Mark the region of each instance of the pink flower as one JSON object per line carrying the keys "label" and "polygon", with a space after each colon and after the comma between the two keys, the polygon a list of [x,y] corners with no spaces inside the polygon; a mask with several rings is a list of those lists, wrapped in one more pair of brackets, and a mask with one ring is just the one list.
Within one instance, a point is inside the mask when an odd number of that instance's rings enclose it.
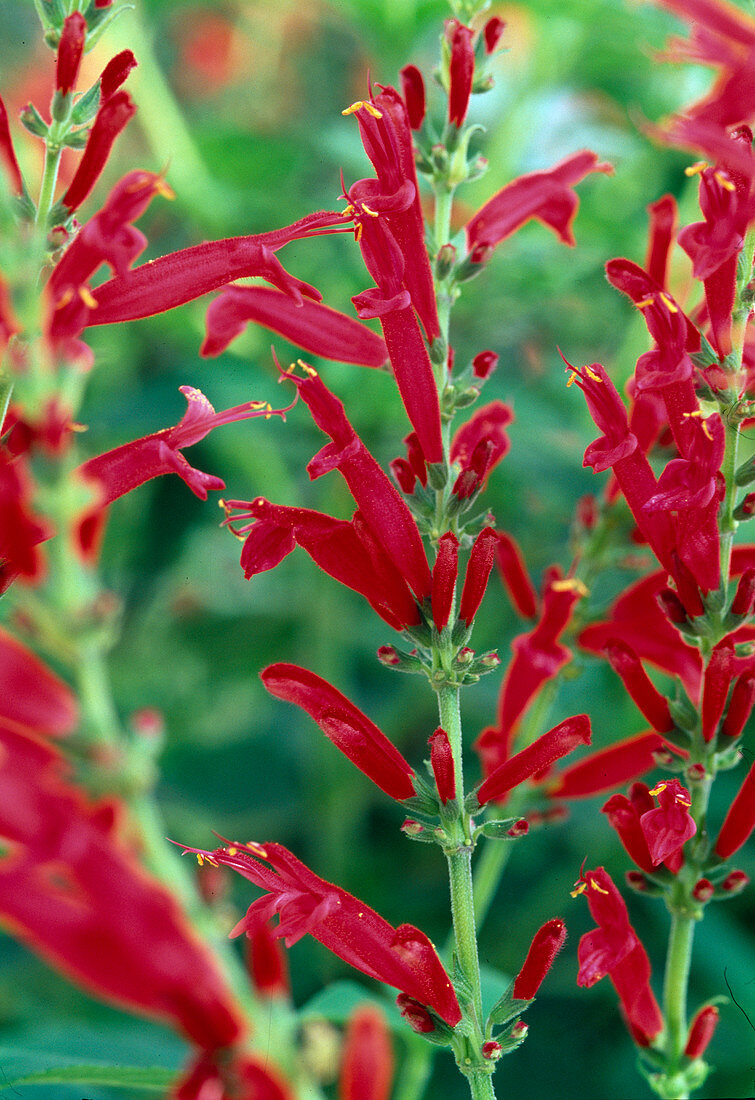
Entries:
{"label": "pink flower", "polygon": [[592,917],[598,925],[597,929],[584,935],[580,941],[578,951],[580,966],[576,984],[589,988],[608,973],[618,994],[627,1023],[635,1039],[647,1046],[663,1029],[663,1018],[649,984],[650,966],[647,954],[630,923],[626,906],[608,874],[601,867],[581,875],[575,894],[585,892]]}
{"label": "pink flower", "polygon": [[591,172],[613,173],[612,165],[598,162],[597,155],[589,151],[583,151],[571,155],[550,169],[531,173],[514,180],[495,195],[475,214],[466,227],[467,247],[473,263],[485,263],[495,247],[532,218],[536,218],[554,230],[562,242],[573,247],[575,243],[571,227],[578,208],[579,200],[572,188]]}
{"label": "pink flower", "polygon": [[206,336],[200,352],[205,357],[216,357],[243,331],[247,323],[253,322],[276,332],[308,352],[328,359],[380,368],[387,360],[388,354],[384,341],[370,329],[342,313],[310,299],[297,300],[276,289],[258,286],[232,286],[225,289],[209,306],[206,316]]}
{"label": "pink flower", "polygon": [[278,663],[267,667],[260,675],[267,690],[276,697],[298,705],[308,713],[320,727],[325,735],[366,775],[389,796],[399,801],[412,797],[415,793],[413,770],[401,754],[371,720],[333,686],[312,672],[292,664]]}
{"label": "pink flower", "polygon": [[33,653],[7,632],[0,628],[0,721],[9,720],[35,732],[55,736],[65,736],[73,730],[78,720],[78,706],[71,689]]}
{"label": "pink flower", "polygon": [[651,855],[647,838],[641,824],[642,815],[654,809],[655,805],[646,784],[639,782],[632,783],[629,798],[619,793],[613,795],[603,806],[601,812],[605,813],[610,824],[616,831],[625,850],[636,865],[647,873],[652,873],[657,864]]}
{"label": "pink flower", "polygon": [[279,920],[276,933],[290,947],[306,934],[310,934],[345,962],[378,981],[397,987],[435,1012],[452,1028],[460,1022],[461,1014],[452,985],[430,941],[419,929],[407,924],[394,928],[367,905],[340,888],[318,877],[285,848],[277,843],[243,845],[235,844],[209,852],[197,852],[202,857],[231,868],[266,892],[252,904],[230,934],[236,936],[248,932],[277,913]]}

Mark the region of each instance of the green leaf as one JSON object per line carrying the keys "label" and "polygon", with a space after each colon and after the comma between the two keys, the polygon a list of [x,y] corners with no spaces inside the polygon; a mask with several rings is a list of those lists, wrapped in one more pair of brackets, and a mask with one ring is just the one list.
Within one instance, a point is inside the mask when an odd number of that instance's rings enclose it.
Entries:
{"label": "green leaf", "polygon": [[299,1017],[302,1021],[314,1018],[324,1018],[335,1024],[343,1025],[358,1006],[367,1002],[376,1003],[386,1013],[390,1027],[397,1031],[405,1026],[395,1005],[372,995],[363,987],[357,983],[349,980],[342,980],[332,984],[315,994],[300,1010]]}
{"label": "green leaf", "polygon": [[175,1078],[175,1072],[164,1067],[146,1067],[124,1066],[101,1063],[78,1064],[73,1060],[60,1055],[41,1055],[36,1052],[23,1052],[16,1049],[0,1048],[0,1062],[4,1070],[0,1083],[0,1091],[16,1088],[20,1085],[57,1084],[95,1085],[147,1092],[164,1094]]}

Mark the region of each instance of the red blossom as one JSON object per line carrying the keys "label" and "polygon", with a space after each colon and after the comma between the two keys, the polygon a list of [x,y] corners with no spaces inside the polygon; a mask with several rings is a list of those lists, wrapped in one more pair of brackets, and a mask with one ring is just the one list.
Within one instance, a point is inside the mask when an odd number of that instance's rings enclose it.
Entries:
{"label": "red blossom", "polygon": [[490,772],[476,792],[478,801],[481,806],[492,800],[502,800],[510,790],[553,765],[556,761],[582,744],[591,744],[591,730],[589,716],[577,715],[563,721],[522,750]]}
{"label": "red blossom", "polygon": [[540,986],[565,942],[567,933],[563,920],[556,918],[545,923],[535,935],[524,963],[514,982],[513,991],[514,998],[520,1000],[531,1000],[535,997]]}
{"label": "red blossom", "polygon": [[267,667],[260,675],[267,690],[276,697],[298,705],[314,719],[328,739],[385,793],[399,801],[412,797],[415,793],[413,769],[377,726],[340,692],[326,681],[312,672],[292,664],[278,663]]}
{"label": "red blossom", "polygon": [[425,85],[420,71],[415,65],[406,65],[400,71],[401,87],[409,124],[412,130],[417,130],[421,128],[425,116],[426,106]]}
{"label": "red blossom", "polygon": [[206,357],[216,357],[241,333],[249,322],[259,324],[281,335],[307,352],[333,360],[375,367],[381,367],[389,357],[384,341],[370,329],[344,314],[313,300],[303,299],[298,302],[288,294],[276,289],[258,286],[232,286],[225,289],[209,306],[206,316],[206,335],[200,354]]}
{"label": "red blossom", "polygon": [[466,117],[474,79],[475,58],[473,42],[474,34],[472,30],[455,19],[448,19],[445,25],[445,37],[450,51],[449,68],[449,95],[448,114],[449,122],[458,127],[462,126]]}
{"label": "red blossom", "polygon": [[439,726],[430,737],[428,742],[431,748],[431,765],[441,803],[445,805],[455,797],[456,790],[455,767],[452,751],[447,732]]}
{"label": "red blossom", "polygon": [[725,718],[721,728],[721,735],[735,740],[740,736],[755,704],[755,670],[750,670],[741,674],[735,681]]}
{"label": "red blossom", "polygon": [[100,95],[103,102],[111,97],[125,81],[130,73],[138,64],[132,50],[126,49],[116,54],[107,64],[100,75]]}
{"label": "red blossom", "polygon": [[685,842],[697,833],[697,826],[689,811],[691,802],[689,793],[675,778],[658,784],[649,794],[658,796],[659,806],[643,813],[640,818],[640,826],[647,843],[653,866],[665,861],[680,849]]}
{"label": "red blossom", "polygon": [[548,782],[547,793],[553,799],[567,799],[588,797],[605,792],[637,778],[656,767],[655,753],[663,749],[665,742],[659,734],[653,732],[637,735],[595,752],[560,772]]}
{"label": "red blossom", "polygon": [[460,472],[453,487],[453,493],[461,499],[466,499],[483,488],[490,473],[507,453],[511,445],[504,429],[513,419],[513,413],[510,407],[501,401],[494,401],[476,411],[472,418],[456,432],[451,444],[450,460],[460,466]]}
{"label": "red blossom", "polygon": [[650,215],[650,227],[649,242],[645,265],[645,269],[650,278],[662,289],[666,289],[670,251],[675,237],[678,212],[675,197],[667,193],[647,208]]}
{"label": "red blossom", "polygon": [[390,1033],[384,1013],[376,1005],[366,1004],[360,1006],[351,1014],[345,1032],[338,1086],[339,1100],[389,1100],[393,1075],[394,1061]]}
{"label": "red blossom", "polygon": [[23,182],[14,149],[10,132],[7,110],[2,98],[0,96],[0,159],[9,177],[14,192],[18,195],[23,194]]}
{"label": "red blossom", "polygon": [[663,1018],[649,984],[650,966],[647,954],[630,923],[625,903],[603,867],[582,874],[577,892],[585,892],[592,917],[598,925],[597,929],[584,935],[580,941],[578,951],[580,966],[576,984],[589,988],[608,973],[618,994],[627,1023],[635,1040],[646,1046],[663,1029]]}
{"label": "red blossom", "polygon": [[755,764],[753,764],[729,809],[715,844],[715,853],[723,859],[727,859],[743,846],[755,827]]}
{"label": "red blossom", "polygon": [[203,1052],[194,1059],[185,1075],[178,1081],[170,1095],[170,1100],[227,1100],[246,1097],[256,1100],[295,1100],[295,1093],[272,1066],[267,1055],[264,1060],[252,1055],[224,1051],[217,1054]]}
{"label": "red blossom", "polygon": [[[269,924],[261,923],[249,933],[249,967],[255,993],[262,998],[288,998],[290,994],[290,983],[288,971],[287,957]],[[203,869],[213,869],[209,863]]]}
{"label": "red blossom", "polygon": [[483,30],[483,35],[485,47],[485,52],[489,55],[493,53],[498,45],[505,29],[506,25],[504,21],[498,17],[491,17],[485,24]]}
{"label": "red blossom", "polygon": [[197,854],[233,869],[266,892],[252,905],[230,934],[235,937],[278,914],[277,934],[290,947],[308,933],[345,962],[378,981],[397,987],[434,1011],[452,1028],[460,1022],[461,1013],[452,985],[430,941],[419,929],[407,924],[394,928],[367,905],[340,888],[318,877],[285,848],[277,843],[235,845]]}
{"label": "red blossom", "polygon": [[511,536],[499,530],[496,548],[496,563],[504,584],[515,608],[524,618],[535,618],[537,614],[537,595],[528,573],[519,547]]}
{"label": "red blossom", "polygon": [[34,732],[55,736],[63,736],[73,731],[78,719],[78,705],[70,688],[50,670],[37,656],[4,630],[0,630],[0,720],[12,720]]}
{"label": "red blossom", "polygon": [[651,855],[646,836],[641,825],[641,818],[643,814],[654,809],[655,804],[645,783],[635,782],[631,788],[629,798],[619,793],[613,795],[603,806],[601,812],[605,813],[610,824],[616,831],[625,850],[635,864],[647,873],[652,873],[656,865]]}
{"label": "red blossom", "polygon": [[733,642],[730,635],[714,647],[704,675],[701,710],[702,733],[705,743],[713,740],[726,703],[731,682],[736,674],[735,657]]}
{"label": "red blossom", "polygon": [[44,573],[44,561],[39,545],[50,538],[53,532],[41,517],[36,516],[32,509],[32,483],[27,471],[27,464],[23,455],[12,458],[5,447],[0,447],[0,592],[4,592],[16,577],[22,577],[25,581],[33,583],[40,580]]}
{"label": "red blossom", "polygon": [[552,168],[522,176],[506,186],[494,196],[475,214],[466,227],[467,244],[472,262],[485,262],[495,247],[532,218],[537,218],[552,229],[563,243],[571,246],[575,244],[571,228],[580,201],[572,188],[591,172],[613,173],[612,165],[598,162],[597,154],[585,150],[571,155]]}
{"label": "red blossom", "polygon": [[396,1003],[401,1015],[415,1032],[419,1034],[428,1034],[436,1031],[436,1025],[429,1011],[420,1002],[406,994],[402,993],[397,998]]}
{"label": "red blossom", "polygon": [[719,1020],[719,1012],[717,1007],[713,1005],[707,1005],[700,1009],[691,1023],[684,1052],[689,1059],[696,1059],[702,1057],[712,1038]]}
{"label": "red blossom", "polygon": [[431,601],[433,620],[437,630],[442,631],[448,622],[453,604],[458,568],[458,540],[452,532],[446,532],[439,538],[437,555],[432,574],[432,588]]}
{"label": "red blossom", "polygon": [[83,15],[77,11],[65,17],[57,51],[56,64],[56,91],[63,95],[69,94],[75,86],[84,49],[87,31],[87,25]]}
{"label": "red blossom", "polygon": [[91,191],[98,179],[108,159],[115,140],[134,115],[136,108],[126,91],[118,91],[102,103],[89,133],[84,151],[73,178],[61,201],[71,213],[78,208]]}
{"label": "red blossom", "polygon": [[467,624],[471,624],[478,610],[485,592],[494,561],[498,537],[494,528],[485,527],[476,538],[472,547],[467,567],[459,605],[459,619]]}
{"label": "red blossom", "polygon": [[642,713],[656,730],[663,733],[674,729],[674,723],[671,717],[668,702],[654,686],[645,672],[637,654],[626,643],[613,639],[607,645],[605,651],[611,665],[621,678],[627,691]]}

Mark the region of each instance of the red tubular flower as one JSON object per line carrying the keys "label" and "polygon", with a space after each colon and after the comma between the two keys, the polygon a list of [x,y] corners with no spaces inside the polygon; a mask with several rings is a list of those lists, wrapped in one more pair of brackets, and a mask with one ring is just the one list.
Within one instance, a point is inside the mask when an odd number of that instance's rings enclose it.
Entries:
{"label": "red tubular flower", "polygon": [[613,173],[613,166],[598,162],[597,155],[589,151],[581,151],[568,157],[550,169],[536,172],[520,177],[502,189],[476,213],[466,227],[467,244],[472,262],[486,262],[495,247],[533,217],[552,228],[563,243],[571,246],[575,244],[571,227],[578,208],[579,200],[572,188],[591,172]]}
{"label": "red tubular flower", "polygon": [[600,867],[581,876],[576,892],[586,894],[591,914],[599,927],[581,938],[578,951],[580,966],[577,981],[578,986],[589,987],[608,974],[618,994],[627,1023],[634,1038],[642,1045],[648,1045],[663,1029],[663,1018],[649,984],[650,966],[647,954],[630,923],[625,903],[604,868]]}
{"label": "red tubular flower", "polygon": [[45,666],[39,658],[8,633],[0,629],[0,721],[9,719],[22,725],[31,731],[54,736],[64,736],[73,730],[78,720],[78,707],[71,689]]}
{"label": "red tubular flower", "polygon": [[727,859],[746,843],[755,825],[755,764],[753,764],[728,811],[715,845],[715,853],[723,859]]}
{"label": "red tubular flower", "polygon": [[567,799],[588,797],[602,793],[642,776],[656,766],[655,753],[661,750],[666,743],[658,733],[642,733],[595,752],[560,772],[548,783],[547,792],[552,799]]}
{"label": "red tubular flower", "polygon": [[269,924],[261,923],[249,933],[249,965],[254,991],[262,998],[287,998],[291,995],[287,959],[278,939],[274,935]]}
{"label": "red tubular flower", "polygon": [[21,577],[31,584],[41,579],[44,573],[44,561],[39,545],[52,536],[52,529],[33,513],[31,503],[32,487],[24,456],[12,458],[5,447],[0,447],[0,592],[4,592],[16,577]]}
{"label": "red tubular flower", "polygon": [[127,49],[120,52],[109,61],[103,70],[100,77],[100,96],[102,102],[110,98],[126,80],[129,74],[138,64],[132,50]]}
{"label": "red tubular flower", "polygon": [[516,610],[525,618],[534,618],[537,614],[537,595],[524,563],[520,549],[511,536],[499,530],[496,548],[496,561],[501,577]]}
{"label": "red tubular flower", "polygon": [[701,712],[703,740],[710,742],[715,736],[719,721],[723,712],[731,683],[736,673],[734,646],[730,635],[714,647],[704,675]]}
{"label": "red tubular flower", "polygon": [[[440,333],[433,279],[425,243],[425,231],[416,172],[412,135],[406,109],[400,95],[394,88],[387,86],[368,104],[360,103],[353,105],[364,148],[375,170],[379,186],[370,197],[361,195],[373,211],[381,212],[377,222],[385,221],[403,259],[404,266],[402,278],[429,342],[433,341]],[[365,254],[368,269],[380,286],[379,281]],[[427,453],[428,461],[437,461]]]}
{"label": "red tubular flower", "polygon": [[0,724],[0,835],[10,842],[13,854],[0,861],[0,914],[37,953],[90,993],[120,1006],[156,1017],[174,1026],[205,1051],[232,1045],[242,1034],[242,1016],[208,952],[193,935],[171,895],[145,873],[115,837],[113,804],[89,805],[65,777],[65,764],[55,749],[8,720]]}
{"label": "red tubular flower", "polygon": [[459,607],[459,619],[468,624],[472,622],[482,601],[493,565],[498,538],[497,532],[493,528],[485,527],[478,535],[472,547],[466,571]]}
{"label": "red tubular flower", "polygon": [[591,744],[591,727],[588,715],[577,715],[565,720],[538,738],[530,745],[494,769],[487,777],[477,791],[477,799],[481,806],[492,800],[501,800],[509,791],[534,775],[552,766],[555,761],[572,751],[581,744]]}
{"label": "red tubular flower", "polygon": [[384,792],[399,802],[415,795],[413,770],[401,754],[370,719],[334,687],[316,674],[293,664],[279,663],[267,667],[260,675],[267,690],[277,698],[296,704],[307,712],[315,721],[329,740]]}
{"label": "red tubular flower", "polygon": [[506,744],[510,744],[517,723],[532,699],[542,686],[556,675],[571,657],[571,651],[557,640],[568,624],[575,605],[584,591],[573,578],[562,578],[557,566],[547,570],[544,578],[542,606],[540,620],[530,632],[517,636],[512,643],[513,657],[505,676],[498,703],[498,727]]}
{"label": "red tubular flower", "polygon": [[263,1061],[254,1056],[223,1051],[216,1054],[203,1052],[194,1059],[187,1072],[175,1086],[170,1095],[170,1100],[223,1100],[227,1097],[248,1097],[254,1100],[295,1100],[295,1093],[273,1068],[267,1055]]}
{"label": "red tubular flower", "polygon": [[658,784],[649,794],[658,796],[659,806],[643,813],[640,818],[640,826],[647,842],[651,858],[654,866],[667,860],[682,847],[682,845],[696,833],[698,827],[689,812],[691,802],[689,793],[675,778]]}
{"label": "red tubular flower", "polygon": [[510,407],[501,401],[494,401],[478,410],[455,434],[451,444],[450,455],[451,461],[459,465],[461,470],[453,487],[453,494],[462,499],[469,497],[483,488],[491,471],[508,452],[510,444],[504,428],[513,420],[513,413]]}
{"label": "red tubular flower", "polygon": [[296,302],[290,295],[275,289],[257,286],[232,286],[225,289],[209,306],[206,316],[206,335],[200,353],[204,357],[216,357],[241,333],[249,322],[254,322],[279,334],[306,351],[333,360],[375,367],[381,367],[389,357],[384,341],[367,327],[347,316],[318,302],[306,299]]}
{"label": "red tubular flower", "polygon": [[755,704],[755,670],[750,670],[741,674],[735,681],[725,718],[721,728],[721,735],[735,740],[740,736]]}
{"label": "red tubular flower", "polygon": [[627,691],[642,713],[658,732],[668,732],[675,727],[670,714],[668,702],[654,686],[645,672],[637,655],[631,647],[616,639],[610,641],[606,647],[605,652],[612,667],[621,678]]}
{"label": "red tubular flower", "polygon": [[61,201],[71,213],[77,209],[92,190],[106,163],[115,140],[134,115],[136,108],[126,91],[118,91],[107,99],[99,108],[80,161],[73,178]]}
{"label": "red tubular flower", "polygon": [[671,247],[675,238],[677,222],[677,207],[675,198],[668,193],[648,206],[650,221],[649,245],[645,263],[645,269],[650,278],[662,289],[666,289],[669,257]]}
{"label": "red tubular flower", "polygon": [[689,1059],[696,1059],[702,1057],[712,1038],[719,1020],[719,1012],[717,1007],[713,1005],[707,1005],[698,1011],[691,1023],[684,1052]]}
{"label": "red tubular flower", "polygon": [[461,1019],[461,1012],[451,983],[430,941],[419,929],[407,924],[394,928],[367,905],[340,888],[318,877],[285,848],[277,843],[237,845],[197,854],[233,869],[265,891],[265,895],[252,903],[246,915],[230,933],[235,937],[278,914],[279,922],[275,933],[290,947],[306,934],[310,934],[345,962],[378,981],[397,987],[437,1013],[449,1026],[455,1027]]}
{"label": "red tubular flower", "polygon": [[473,42],[474,32],[456,19],[448,19],[445,26],[445,34],[450,50],[449,73],[449,107],[448,114],[449,122],[460,128],[463,124],[466,117],[473,84],[475,61]]}
{"label": "red tubular flower", "polygon": [[338,1085],[338,1100],[389,1100],[393,1075],[394,1061],[390,1034],[384,1013],[375,1005],[365,1004],[355,1009],[348,1021],[344,1041]]}
{"label": "red tubular flower", "polygon": [[731,605],[731,610],[733,614],[741,616],[747,616],[753,608],[753,604],[755,601],[755,567],[750,567],[743,572],[738,583],[735,595]]}
{"label": "red tubular flower", "polygon": [[331,437],[332,442],[324,447],[308,464],[307,471],[313,480],[334,469],[339,469],[365,520],[390,559],[405,578],[419,600],[431,594],[431,575],[421,537],[416,524],[406,503],[356,433],[346,417],[342,404],[325,386],[317,374],[309,368],[306,377],[293,379],[317,426]]}
{"label": "red tubular flower", "polygon": [[646,872],[652,873],[656,865],[651,855],[646,836],[641,825],[641,815],[654,809],[655,805],[647,787],[644,783],[637,782],[632,785],[629,798],[619,793],[613,795],[602,807],[601,812],[605,813],[611,827],[615,829],[625,850],[636,865]]}
{"label": "red tubular flower", "polygon": [[452,607],[458,569],[458,540],[452,532],[447,532],[438,540],[438,551],[432,574],[432,589],[431,602],[434,625],[439,632],[447,625]]}
{"label": "red tubular flower", "polygon": [[0,96],[0,159],[7,173],[14,192],[19,196],[23,191],[23,182],[11,138],[7,110],[3,101]]}
{"label": "red tubular flower", "polygon": [[227,501],[225,507],[244,509],[232,519],[251,519],[257,521],[238,529],[236,534],[247,535],[241,555],[241,564],[247,578],[276,566],[299,544],[323,571],[364,596],[373,608],[389,625],[398,630],[421,621],[420,613],[403,576],[396,568],[358,511],[350,523],[310,510],[274,505],[261,497],[251,502]]}
{"label": "red tubular flower", "polygon": [[516,1000],[532,1000],[536,995],[543,981],[565,941],[567,933],[563,920],[556,918],[545,923],[535,935],[524,963],[514,982],[513,995]]}
{"label": "red tubular flower", "polygon": [[106,324],[147,317],[176,307],[243,277],[260,276],[301,303],[303,295],[315,300],[321,297],[316,288],[290,275],[273,254],[289,242],[331,231],[336,232],[351,218],[335,211],[320,211],[309,215],[288,226],[266,233],[203,243],[172,253],[140,266],[103,284],[93,292],[97,307],[90,315],[88,324]]}
{"label": "red tubular flower", "polygon": [[415,65],[407,65],[400,70],[401,88],[410,128],[415,131],[421,128],[426,113],[426,101],[424,81],[420,71]]}
{"label": "red tubular flower", "polygon": [[87,31],[87,25],[84,17],[80,12],[76,11],[66,17],[57,49],[56,68],[56,91],[62,95],[68,95],[74,88],[77,80],[85,43]]}
{"label": "red tubular flower", "polygon": [[483,33],[486,54],[490,55],[496,50],[505,29],[506,23],[498,17],[492,17],[484,24]]}
{"label": "red tubular flower", "polygon": [[444,805],[455,797],[456,789],[455,768],[452,750],[446,731],[439,726],[430,737],[428,742],[431,748],[431,765],[440,799]]}
{"label": "red tubular flower", "polygon": [[91,523],[95,514],[121,496],[155,477],[175,472],[200,499],[207,500],[208,490],[224,489],[225,483],[220,479],[193,468],[183,456],[182,449],[200,441],[214,428],[220,425],[253,417],[277,415],[285,418],[285,410],[273,410],[264,402],[254,401],[217,413],[202,392],[187,385],[179,388],[187,399],[187,410],[179,424],[126,444],[87,461],[78,468],[78,474],[84,479],[95,483],[100,495],[94,510],[89,511],[82,522]]}

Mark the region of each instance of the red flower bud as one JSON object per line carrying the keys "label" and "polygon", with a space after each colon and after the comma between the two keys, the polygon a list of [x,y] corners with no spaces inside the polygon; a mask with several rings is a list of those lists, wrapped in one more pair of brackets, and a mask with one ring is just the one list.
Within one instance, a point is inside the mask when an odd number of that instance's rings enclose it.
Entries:
{"label": "red flower bud", "polygon": [[710,1042],[719,1020],[719,1012],[716,1006],[706,1005],[696,1015],[691,1024],[684,1052],[690,1059],[696,1059],[701,1057]]}
{"label": "red flower bud", "polygon": [[749,876],[744,872],[740,870],[734,870],[728,874],[721,884],[722,891],[729,894],[737,894],[742,892],[750,882]]}
{"label": "red flower bud", "polygon": [[436,1030],[435,1024],[427,1008],[408,994],[400,993],[396,999],[396,1003],[402,1016],[414,1031],[421,1034],[430,1033]]}
{"label": "red flower bud", "polygon": [[455,797],[456,784],[455,779],[455,769],[452,751],[446,731],[439,726],[428,741],[431,747],[431,764],[440,800],[444,805]]}
{"label": "red flower bud", "polygon": [[621,678],[627,691],[637,706],[654,728],[661,732],[668,732],[675,726],[670,714],[668,702],[654,686],[645,672],[638,656],[630,646],[619,640],[612,640],[605,646],[605,652],[612,667]]}
{"label": "red flower bud", "polygon": [[378,658],[381,663],[389,667],[394,667],[401,664],[401,659],[393,646],[389,645],[383,645],[378,648],[377,653]]}
{"label": "red flower bud", "polygon": [[496,548],[496,561],[502,580],[517,611],[525,618],[535,618],[537,614],[537,596],[521,555],[519,548],[512,538],[499,530]]}
{"label": "red flower bud", "polygon": [[269,922],[263,922],[246,932],[249,942],[249,967],[253,985],[258,995],[269,998],[288,997],[290,993],[290,985],[286,955],[279,940],[273,934]]}
{"label": "red flower bud", "polygon": [[497,1061],[502,1055],[502,1045],[494,1040],[489,1040],[484,1043],[482,1047],[482,1055],[486,1060]]}
{"label": "red flower bud", "polygon": [[553,919],[544,924],[535,935],[524,963],[514,982],[513,995],[517,1000],[532,1000],[536,995],[538,990],[566,939],[566,928],[562,919]]}
{"label": "red flower bud", "polygon": [[344,1043],[338,1093],[339,1100],[388,1100],[390,1094],[393,1074],[393,1055],[390,1034],[383,1012],[375,1005],[360,1005],[352,1014],[347,1027]]}
{"label": "red flower bud", "polygon": [[755,826],[755,764],[753,764],[727,814],[715,845],[715,853],[726,860],[746,842]]}
{"label": "red flower bud", "polygon": [[451,53],[449,69],[449,121],[459,127],[463,125],[466,116],[471,93],[474,74],[474,49],[472,43],[473,31],[453,18],[446,22],[446,36],[450,46]]}
{"label": "red flower bud", "polygon": [[136,109],[128,94],[123,91],[119,91],[108,99],[99,109],[88,138],[87,143],[75,174],[62,200],[63,204],[71,211],[75,210],[89,194],[102,172],[116,138],[130,120]]}
{"label": "red flower bud", "polygon": [[692,891],[692,895],[698,902],[707,903],[713,897],[714,891],[714,885],[706,878],[701,878],[696,883]]}
{"label": "red flower bud", "polygon": [[482,380],[487,379],[497,367],[499,360],[499,356],[488,349],[477,354],[472,361],[472,367],[474,376]]}
{"label": "red flower bud", "polygon": [[105,67],[100,77],[100,91],[101,101],[104,102],[112,96],[119,87],[123,84],[130,72],[138,64],[131,50],[125,49],[112,58]]}
{"label": "red flower bud", "polygon": [[87,30],[86,21],[81,13],[77,11],[65,18],[57,52],[56,77],[56,90],[63,95],[69,94],[76,84],[84,48]]}
{"label": "red flower bud", "polygon": [[688,620],[687,613],[681,601],[676,593],[669,588],[665,588],[658,593],[657,598],[658,603],[663,613],[672,624],[679,625],[685,624]]}
{"label": "red flower bud", "polygon": [[507,831],[507,836],[514,839],[517,839],[528,834],[530,826],[529,822],[525,819],[521,818]]}
{"label": "red flower bud", "polygon": [[408,65],[400,70],[401,88],[411,130],[417,130],[421,128],[425,116],[426,102],[424,82],[420,71],[415,65]]}
{"label": "red flower bud", "polygon": [[707,743],[713,739],[725,705],[730,685],[735,672],[735,657],[733,644],[729,636],[714,647],[704,677],[701,713],[703,738]]}
{"label": "red flower bud", "polygon": [[0,160],[9,176],[15,194],[21,194],[23,190],[22,178],[11,139],[7,111],[4,103],[0,97]]}

